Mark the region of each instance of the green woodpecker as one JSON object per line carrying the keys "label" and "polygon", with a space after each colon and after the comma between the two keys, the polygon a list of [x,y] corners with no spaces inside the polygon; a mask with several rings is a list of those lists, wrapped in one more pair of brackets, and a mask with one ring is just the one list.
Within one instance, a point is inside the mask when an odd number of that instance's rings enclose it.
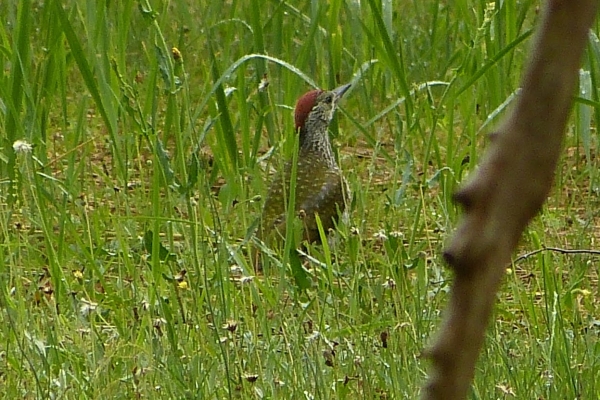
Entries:
{"label": "green woodpecker", "polygon": [[[315,215],[318,215],[325,233],[334,228],[340,216],[344,212],[349,194],[347,185],[336,162],[328,132],[328,128],[340,99],[352,85],[346,84],[331,91],[313,90],[306,93],[297,100],[295,111],[295,123],[296,131],[299,135],[299,146],[296,171],[295,210],[303,225],[303,239],[309,242],[321,242]],[[268,243],[286,237],[286,211],[289,199],[288,195],[293,163],[289,161],[282,172],[276,176],[268,191],[262,214],[258,237]]]}

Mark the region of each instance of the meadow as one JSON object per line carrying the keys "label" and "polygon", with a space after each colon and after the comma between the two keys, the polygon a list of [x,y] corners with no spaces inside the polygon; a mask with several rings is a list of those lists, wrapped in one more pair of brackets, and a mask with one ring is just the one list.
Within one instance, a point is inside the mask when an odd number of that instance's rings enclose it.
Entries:
{"label": "meadow", "polygon": [[[482,1],[301,0],[193,1],[180,0],[64,1],[4,0],[0,6],[0,256],[0,387],[3,398],[84,399],[178,398],[243,399],[416,399],[427,373],[428,361],[421,355],[438,328],[452,278],[440,255],[461,214],[451,195],[477,165],[495,125],[509,110],[517,90],[541,2],[528,0]],[[593,399],[600,393],[600,317],[597,244],[600,202],[596,126],[600,111],[600,26],[591,31],[555,185],[542,212],[527,229],[505,279],[473,383],[471,399]],[[312,87],[333,88],[350,81],[353,85],[337,113],[331,131],[338,158],[353,194],[348,220],[339,224],[334,245],[308,245],[301,260],[293,249],[260,249],[266,255],[263,271],[255,271],[249,252],[260,246],[253,237],[269,182],[298,146],[292,117],[295,100]]]}

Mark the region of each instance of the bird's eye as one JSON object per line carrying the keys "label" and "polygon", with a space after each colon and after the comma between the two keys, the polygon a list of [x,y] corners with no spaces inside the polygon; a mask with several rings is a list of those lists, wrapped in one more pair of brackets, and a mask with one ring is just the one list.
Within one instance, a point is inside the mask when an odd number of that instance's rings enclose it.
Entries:
{"label": "bird's eye", "polygon": [[325,103],[330,104],[333,102],[333,96],[331,95],[329,95],[324,99]]}

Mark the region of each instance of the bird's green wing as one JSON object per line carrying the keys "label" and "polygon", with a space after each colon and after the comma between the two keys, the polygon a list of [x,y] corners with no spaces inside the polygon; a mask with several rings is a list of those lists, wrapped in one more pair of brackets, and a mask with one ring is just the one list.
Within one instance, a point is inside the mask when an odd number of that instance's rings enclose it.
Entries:
{"label": "bird's green wing", "polygon": [[297,199],[297,209],[303,220],[305,228],[305,239],[312,242],[320,240],[315,214],[318,214],[323,228],[326,233],[333,228],[339,219],[339,215],[345,211],[345,200],[347,196],[346,190],[346,186],[340,171],[336,169],[327,171],[319,183],[315,182],[315,184],[320,184],[320,188],[316,188],[312,196],[302,199]]}

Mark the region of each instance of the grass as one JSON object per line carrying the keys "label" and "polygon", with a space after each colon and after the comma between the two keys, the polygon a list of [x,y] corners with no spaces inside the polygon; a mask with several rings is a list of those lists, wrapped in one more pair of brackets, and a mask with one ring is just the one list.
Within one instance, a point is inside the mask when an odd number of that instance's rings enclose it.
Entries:
{"label": "grass", "polygon": [[[453,192],[475,166],[486,145],[486,134],[510,106],[526,55],[538,4],[531,1],[482,2],[467,0],[453,2],[323,1],[210,2],[156,1],[95,2],[11,0],[0,11],[0,118],[3,133],[0,146],[0,383],[6,398],[415,398],[426,375],[427,362],[420,356],[440,320],[451,278],[439,254],[460,215],[450,199]],[[516,263],[509,269],[473,384],[471,398],[595,398],[600,376],[598,264],[595,256],[542,252]],[[353,194],[349,223],[340,225],[336,249],[309,246],[310,268],[303,281],[293,274],[294,257],[275,253],[256,277],[248,253],[270,174],[295,154],[292,109],[296,99],[313,85],[329,88],[353,80],[354,88],[341,107],[331,132]],[[598,237],[598,165],[595,157],[600,49],[595,26],[582,68],[581,83],[553,193],[544,209],[524,235],[519,254],[544,247],[596,248]],[[17,139],[33,145],[30,152],[12,149]]]}

